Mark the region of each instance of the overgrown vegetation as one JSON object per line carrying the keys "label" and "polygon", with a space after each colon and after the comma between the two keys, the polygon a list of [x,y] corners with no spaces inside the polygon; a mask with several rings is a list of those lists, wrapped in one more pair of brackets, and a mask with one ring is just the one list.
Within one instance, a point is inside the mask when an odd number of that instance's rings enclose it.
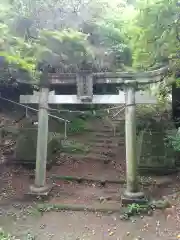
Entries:
{"label": "overgrown vegetation", "polygon": [[166,136],[165,140],[167,147],[169,146],[173,148],[175,150],[173,151],[180,152],[180,136],[179,132],[175,131],[177,130],[172,131],[174,130],[170,131],[169,132],[169,133],[167,137]]}
{"label": "overgrown vegetation", "polygon": [[1,33],[0,46],[1,63],[6,70],[1,78],[6,79],[13,77],[27,81],[31,79],[38,80],[39,76],[37,69],[38,62],[49,64],[63,72],[76,71],[80,68],[96,71],[105,70],[114,71],[125,69],[130,71],[139,70],[147,70],[165,64],[170,64],[173,74],[179,67],[179,52],[180,46],[179,27],[179,3],[175,0],[152,0],[148,1],[140,0],[133,4],[129,4],[124,1],[120,3],[115,0],[110,2],[105,0],[90,0],[79,1],[75,0],[71,1],[65,0],[61,1],[57,0],[39,1],[35,0],[28,2],[24,0],[12,1],[7,1],[3,0],[0,5],[1,13],[0,22],[1,20],[0,29]]}
{"label": "overgrown vegetation", "polygon": [[68,128],[67,129],[68,133],[81,133],[85,131],[86,129],[86,121],[82,119],[78,118],[73,119],[68,125]]}
{"label": "overgrown vegetation", "polygon": [[129,25],[130,33],[131,33],[130,38],[131,46],[133,50],[133,65],[138,68],[147,69],[152,67],[157,64],[170,63],[172,68],[172,69],[179,68],[179,56],[180,40],[179,36],[180,22],[180,17],[179,12],[180,8],[179,4],[177,0],[153,0],[147,1],[141,0],[137,1],[135,13],[132,18],[132,21]]}
{"label": "overgrown vegetation", "polygon": [[[137,106],[136,110],[137,122],[136,127],[137,131],[137,135],[143,130],[148,130],[154,122],[158,122],[162,120],[166,116],[167,119],[171,119],[170,112],[170,110],[171,106],[170,106],[164,102],[159,102],[159,104],[155,105],[149,105],[151,104],[145,105],[141,105]],[[167,124],[168,126],[168,121]]]}
{"label": "overgrown vegetation", "polygon": [[[12,234],[10,234],[6,232],[1,228],[0,229],[0,240],[18,240],[20,239],[16,237],[11,235]],[[25,235],[23,239],[26,240],[34,240],[37,238],[35,236],[30,233],[27,233],[26,237]]]}
{"label": "overgrown vegetation", "polygon": [[152,215],[154,210],[159,209],[161,209],[162,210],[167,208],[170,207],[170,203],[168,201],[164,200],[159,200],[157,201],[151,201],[145,204],[135,204],[137,203],[129,204],[124,210],[124,212],[121,216],[120,214],[120,219],[123,220],[128,220],[132,217],[139,215]]}
{"label": "overgrown vegetation", "polygon": [[[159,209],[163,210],[170,207],[170,203],[166,200],[158,200],[156,201],[152,201],[142,204],[130,204],[126,207],[122,207],[122,209],[116,210],[112,208],[112,211],[115,211],[121,213],[120,218],[122,220],[128,220],[132,217],[137,216],[148,215],[152,215],[154,210]],[[101,206],[96,206],[96,208],[90,206],[69,204],[53,204],[41,203],[43,204],[39,204],[35,207],[34,211],[36,210],[41,213],[49,212],[53,211],[57,212],[67,210],[72,211],[70,210],[77,211],[82,211],[86,210],[88,212],[109,212],[110,210],[105,207]]]}
{"label": "overgrown vegetation", "polygon": [[[53,67],[57,67],[61,71],[76,71],[80,68],[87,69],[92,69],[95,71],[99,69],[121,69],[124,64],[130,64],[131,60],[131,55],[125,39],[123,31],[121,29],[124,20],[120,18],[123,9],[113,7],[106,1],[101,0],[100,2],[95,0],[91,1],[85,0],[84,2],[75,0],[71,1],[58,1],[52,0],[47,2],[41,1],[32,1],[30,4],[25,1],[11,1],[10,3],[3,1],[0,6],[2,12],[0,29],[2,34],[0,44],[1,56],[8,60],[2,64],[9,65],[10,75],[17,78],[29,80],[29,77],[37,80],[38,77],[36,67],[39,62],[51,64]],[[114,17],[110,16],[113,12]],[[118,23],[115,17],[118,17]],[[4,60],[1,57],[1,62]]]}
{"label": "overgrown vegetation", "polygon": [[0,229],[0,239],[3,240],[8,240],[12,239],[12,237],[8,232],[7,234],[4,230],[3,232],[3,229]]}
{"label": "overgrown vegetation", "polygon": [[[157,84],[153,91],[157,93],[161,93],[161,100],[165,99],[169,90],[167,86],[174,80],[174,75],[178,71],[180,62],[179,57],[180,42],[179,31],[180,18],[179,13],[180,5],[177,0],[139,0],[132,4],[123,1],[119,4],[117,0],[112,1],[102,0],[75,0],[71,1],[67,0],[50,0],[46,1],[38,0],[29,1],[21,0],[13,1],[2,0],[0,4],[1,15],[0,18],[0,46],[1,80],[6,82],[16,79],[26,81],[38,82],[39,78],[38,66],[47,63],[60,72],[75,72],[81,69],[95,71],[119,71],[123,70],[130,71],[148,70],[165,64],[169,64],[171,69],[171,74],[164,83]],[[74,134],[85,132],[87,130],[86,123],[87,118],[93,117],[92,111],[88,111],[90,113],[76,116],[67,127],[67,133]],[[141,116],[138,116],[137,133],[149,125],[149,119],[153,111],[163,112],[166,104],[162,101],[160,105],[152,110],[152,108],[147,106],[144,112],[140,107]],[[98,111],[99,117],[103,116]],[[77,152],[81,148],[75,148]],[[69,146],[65,148],[69,150]]]}

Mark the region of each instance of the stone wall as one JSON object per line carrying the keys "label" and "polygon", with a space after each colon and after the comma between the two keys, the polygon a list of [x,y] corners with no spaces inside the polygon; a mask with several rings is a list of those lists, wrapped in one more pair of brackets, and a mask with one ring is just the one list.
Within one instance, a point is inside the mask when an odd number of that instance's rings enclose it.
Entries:
{"label": "stone wall", "polygon": [[139,156],[138,154],[139,160],[139,170],[142,172],[152,172],[162,174],[166,174],[175,170],[176,170],[175,161],[175,152],[171,146],[167,146],[166,142],[166,138],[168,135],[168,131],[175,128],[173,123],[172,122],[172,121],[163,120],[163,119],[156,121],[158,120],[153,120],[151,119],[150,123],[144,129],[140,131],[138,136],[137,137],[138,141]]}
{"label": "stone wall", "polygon": [[[23,164],[26,164],[35,165],[36,158],[36,154],[37,134],[37,126],[32,125],[30,122],[26,122],[26,124],[20,129],[16,140],[16,144],[14,157],[16,161],[23,162]],[[47,163],[50,164],[55,161],[54,154],[55,156],[55,152],[59,151],[61,148],[61,137],[58,135],[51,132],[49,132],[48,142],[48,146]]]}

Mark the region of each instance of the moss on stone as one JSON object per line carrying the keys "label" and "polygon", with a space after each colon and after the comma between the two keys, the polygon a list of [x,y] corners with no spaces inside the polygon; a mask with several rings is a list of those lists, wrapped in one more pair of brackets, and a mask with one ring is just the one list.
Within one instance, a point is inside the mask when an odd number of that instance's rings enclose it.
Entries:
{"label": "moss on stone", "polygon": [[163,121],[151,121],[147,128],[144,131],[139,162],[139,168],[149,168],[157,170],[157,168],[162,169],[166,169],[166,170],[170,169],[175,168],[175,152],[172,147],[166,145],[165,139],[166,139],[168,129],[173,129],[174,127],[173,123],[165,121],[161,120]]}
{"label": "moss on stone", "polygon": [[[24,163],[28,162],[29,163],[34,162],[35,164],[36,156],[37,134],[37,126],[35,126],[31,124],[26,124],[23,128],[19,130],[19,133],[16,141],[15,158],[17,160],[24,161]],[[53,161],[55,152],[61,149],[61,138],[59,134],[55,134],[50,132],[48,138],[48,143],[47,162],[49,163]]]}

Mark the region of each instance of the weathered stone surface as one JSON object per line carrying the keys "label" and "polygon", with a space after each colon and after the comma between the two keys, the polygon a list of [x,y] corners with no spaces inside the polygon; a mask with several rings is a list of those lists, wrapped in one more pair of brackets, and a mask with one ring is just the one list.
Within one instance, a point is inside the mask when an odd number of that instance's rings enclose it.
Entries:
{"label": "weathered stone surface", "polygon": [[46,185],[43,187],[38,187],[34,185],[31,185],[29,191],[30,192],[28,192],[24,195],[31,196],[37,196],[48,197],[53,188],[53,185]]}
{"label": "weathered stone surface", "polygon": [[137,203],[135,204],[143,205],[148,203],[148,199],[145,197],[141,198],[137,197],[138,198],[132,198],[128,196],[124,195],[122,195],[121,198],[121,204],[124,206],[126,206],[130,204]]}
{"label": "weathered stone surface", "polygon": [[139,140],[138,144],[142,144],[143,145],[137,147],[140,149],[139,158],[139,170],[148,171],[150,170],[152,173],[153,169],[156,173],[158,172],[164,174],[169,172],[176,168],[175,163],[175,151],[171,147],[166,145],[166,139],[168,130],[174,128],[173,124],[171,122],[163,121],[157,121],[153,120],[149,125],[144,132],[141,141]]}
{"label": "weathered stone surface", "polygon": [[[26,164],[35,164],[36,156],[37,133],[37,126],[35,126],[30,123],[26,123],[24,127],[23,128],[19,130],[19,133],[16,142],[16,146],[14,158],[18,161],[23,163]],[[52,133],[49,133],[48,144],[47,163],[51,163],[54,159],[54,154],[56,151],[61,149],[61,140],[59,135],[56,135]]]}

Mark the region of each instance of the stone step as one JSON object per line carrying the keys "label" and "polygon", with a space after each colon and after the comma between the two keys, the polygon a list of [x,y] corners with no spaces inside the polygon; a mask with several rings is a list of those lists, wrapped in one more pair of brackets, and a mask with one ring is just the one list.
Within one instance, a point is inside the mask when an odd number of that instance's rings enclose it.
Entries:
{"label": "stone step", "polygon": [[120,146],[125,146],[125,141],[117,141],[107,142],[106,140],[106,142],[102,140],[91,140],[93,141],[89,141],[87,145],[91,147],[96,148],[103,147],[109,149],[114,149]]}
{"label": "stone step", "polygon": [[106,132],[96,132],[93,134],[97,137],[111,138],[118,139],[122,139],[120,138],[124,139],[125,135],[122,133],[118,133],[120,132],[116,133],[115,131],[115,136],[112,132],[112,134],[110,134]]}
{"label": "stone step", "polygon": [[96,161],[101,162],[106,164],[107,163],[111,162],[114,159],[110,159],[112,158],[101,154],[96,153],[92,154],[94,153],[84,154],[86,155],[80,154],[70,154],[64,153],[60,156],[62,156],[62,159],[66,161],[66,156],[67,158],[67,159],[75,161]]}
{"label": "stone step", "polygon": [[176,166],[172,167],[163,167],[165,166],[160,167],[146,166],[139,166],[138,169],[139,174],[144,175],[148,175],[146,176],[150,175],[163,176],[171,174],[176,173],[179,171],[178,168],[174,167]]}
{"label": "stone step", "polygon": [[102,129],[106,129],[106,130],[110,129],[114,126],[117,127],[118,126],[122,126],[124,128],[125,127],[125,123],[117,121],[113,121],[110,123],[105,125],[101,125]]}
{"label": "stone step", "polygon": [[93,154],[98,154],[109,157],[113,157],[116,156],[117,149],[114,149],[114,152],[112,149],[108,149],[103,147],[104,148],[99,148],[93,147],[95,148],[91,148],[89,152]]}
{"label": "stone step", "polygon": [[87,137],[83,135],[84,136],[78,136],[78,138],[72,137],[70,138],[69,136],[69,141],[72,141],[80,143],[88,147],[88,146],[93,147],[99,147],[112,148],[116,148],[117,146],[124,145],[125,143],[125,138],[117,137],[107,137],[109,136],[103,137],[105,136],[99,137],[88,134]]}
{"label": "stone step", "polygon": [[114,139],[109,139],[101,138],[103,139],[99,138],[95,138],[97,139],[93,139],[89,140],[90,144],[92,142],[96,143],[100,143],[113,144],[111,143],[123,144],[125,142],[123,138],[122,140],[120,139],[119,141]]}
{"label": "stone step", "polygon": [[115,122],[121,123],[125,122],[125,117],[124,116],[122,117],[118,117],[112,118],[112,121]]}
{"label": "stone step", "polygon": [[91,142],[87,145],[90,146],[92,148],[97,148],[95,149],[102,148],[111,149],[112,150],[117,149],[118,145],[118,143],[103,143]]}
{"label": "stone step", "polygon": [[[112,132],[112,135],[114,131],[113,127],[105,128],[99,127],[95,127],[93,128],[89,128],[88,127],[87,132],[91,132],[89,133],[93,132],[91,133],[97,132],[98,129],[98,132],[104,133],[108,133],[106,134],[110,133],[111,134]],[[118,130],[116,131],[117,133],[120,132],[124,132],[124,129],[121,130],[123,131]]]}

